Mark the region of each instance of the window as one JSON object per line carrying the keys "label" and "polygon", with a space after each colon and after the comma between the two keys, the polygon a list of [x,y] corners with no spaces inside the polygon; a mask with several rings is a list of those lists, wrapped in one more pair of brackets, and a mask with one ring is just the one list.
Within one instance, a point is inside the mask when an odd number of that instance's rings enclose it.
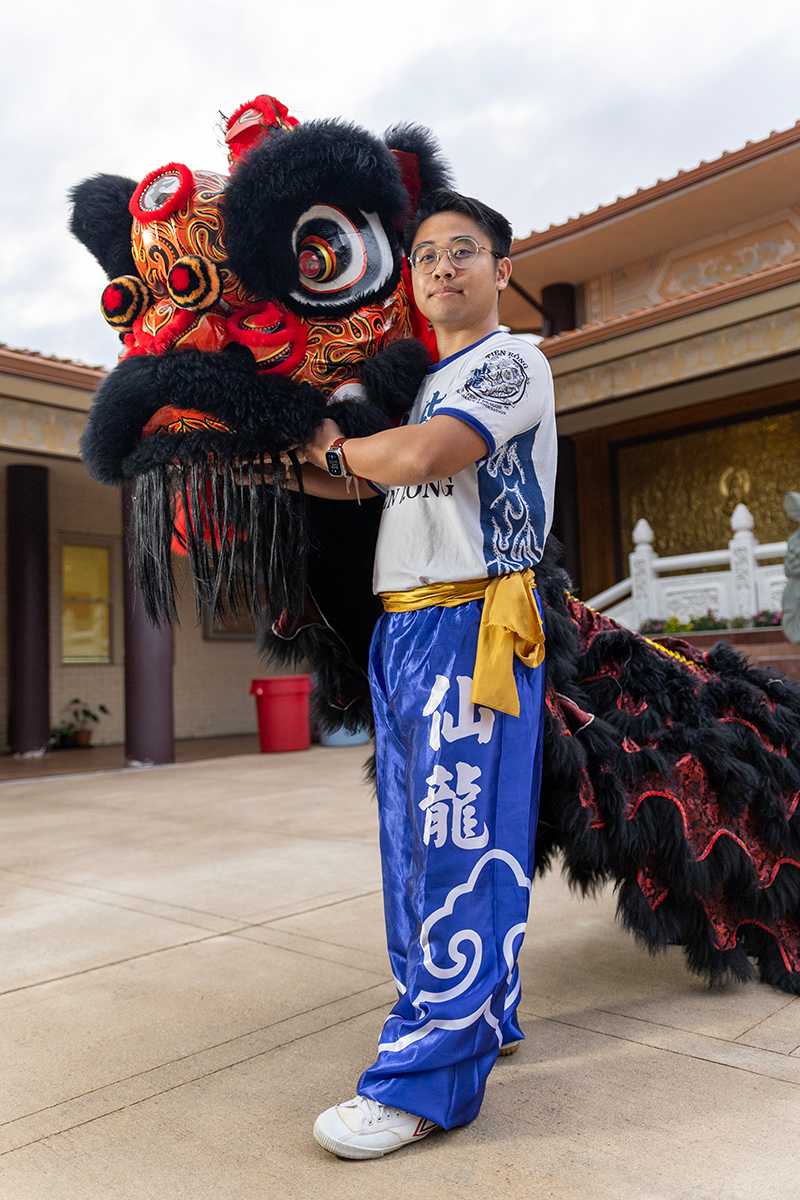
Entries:
{"label": "window", "polygon": [[111,573],[110,550],[108,546],[84,544],[62,544],[62,660],[64,664],[111,663]]}

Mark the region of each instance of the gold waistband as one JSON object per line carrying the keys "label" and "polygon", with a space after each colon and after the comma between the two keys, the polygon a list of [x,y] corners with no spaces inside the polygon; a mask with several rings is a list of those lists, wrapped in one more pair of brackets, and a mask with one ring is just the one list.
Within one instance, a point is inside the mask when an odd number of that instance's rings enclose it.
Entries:
{"label": "gold waistband", "polygon": [[474,580],[431,584],[404,591],[379,593],[384,609],[389,612],[408,612],[434,606],[450,607],[476,599],[484,599],[476,653],[471,699],[474,704],[480,704],[515,716],[519,716],[520,709],[513,664],[515,655],[527,666],[538,667],[543,662],[545,637],[537,604],[533,594],[536,583],[533,570],[529,568],[520,572]]}

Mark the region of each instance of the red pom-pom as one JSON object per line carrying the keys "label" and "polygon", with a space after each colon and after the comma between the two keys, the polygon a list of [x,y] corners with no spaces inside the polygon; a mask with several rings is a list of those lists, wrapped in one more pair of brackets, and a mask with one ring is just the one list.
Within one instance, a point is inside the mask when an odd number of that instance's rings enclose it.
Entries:
{"label": "red pom-pom", "polygon": [[185,291],[189,288],[191,281],[189,270],[184,266],[175,266],[170,273],[170,283],[175,290],[180,291]]}
{"label": "red pom-pom", "polygon": [[109,313],[113,313],[119,310],[125,301],[121,290],[118,286],[110,285],[103,292],[102,302],[105,308]]}

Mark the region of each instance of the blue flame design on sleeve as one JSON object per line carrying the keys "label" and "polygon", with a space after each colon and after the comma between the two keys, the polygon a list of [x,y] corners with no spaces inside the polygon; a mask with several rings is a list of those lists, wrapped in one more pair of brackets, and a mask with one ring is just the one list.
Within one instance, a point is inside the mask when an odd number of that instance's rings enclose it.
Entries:
{"label": "blue flame design on sleeve", "polygon": [[480,516],[487,573],[491,576],[517,571],[536,564],[541,558],[544,542],[545,502],[533,465],[533,448],[538,426],[504,444],[495,454],[478,464],[478,483],[480,499]]}

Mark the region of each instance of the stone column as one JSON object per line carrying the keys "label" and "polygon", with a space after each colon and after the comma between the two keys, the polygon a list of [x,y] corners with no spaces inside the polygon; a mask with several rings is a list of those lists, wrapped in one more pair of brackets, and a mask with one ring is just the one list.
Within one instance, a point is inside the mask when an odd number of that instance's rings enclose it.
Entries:
{"label": "stone column", "polygon": [[[783,610],[783,629],[787,638],[794,643],[800,643],[800,528],[788,538],[784,569],[787,581],[783,594],[782,606]],[[791,520],[800,523],[800,492],[787,492],[784,498],[784,510]]]}
{"label": "stone column", "polygon": [[753,516],[743,503],[737,503],[731,517],[731,524],[733,535],[729,542],[731,558],[731,617],[745,617],[750,621],[758,609],[755,549],[757,541],[753,532],[754,524]]}
{"label": "stone column", "polygon": [[125,754],[128,765],[135,766],[155,765],[174,762],[173,649],[172,629],[169,624],[158,626],[151,623],[146,613],[142,596],[137,585],[132,565],[132,496],[135,483],[127,482],[122,490],[125,668]]}
{"label": "stone column", "polygon": [[14,754],[37,756],[46,750],[50,729],[49,518],[48,492],[49,474],[47,466],[15,464],[7,466],[7,560],[9,699],[9,744]]}
{"label": "stone column", "polygon": [[653,547],[654,533],[646,519],[642,518],[636,524],[633,531],[634,550],[629,556],[633,606],[635,615],[636,629],[640,629],[645,621],[659,617],[657,594],[657,579],[654,567],[655,552]]}

